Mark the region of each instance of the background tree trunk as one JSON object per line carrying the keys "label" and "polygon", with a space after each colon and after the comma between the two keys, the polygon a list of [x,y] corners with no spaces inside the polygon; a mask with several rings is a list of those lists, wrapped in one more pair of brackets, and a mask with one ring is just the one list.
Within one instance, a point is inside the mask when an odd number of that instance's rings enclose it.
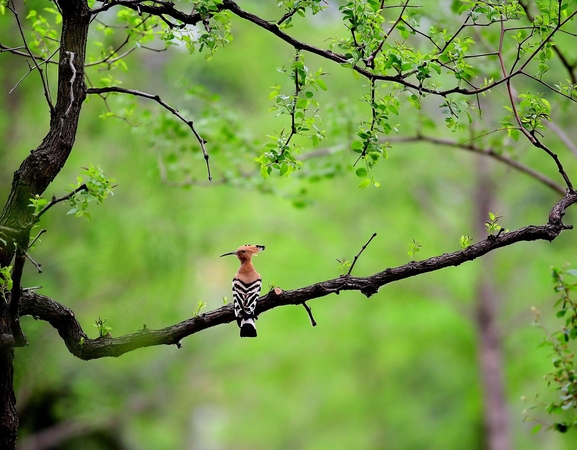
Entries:
{"label": "background tree trunk", "polygon": [[[488,255],[481,260],[482,271],[479,275],[476,290],[476,298],[475,321],[477,326],[479,345],[478,352],[484,404],[484,421],[486,441],[485,445],[488,450],[507,450],[511,449],[509,435],[509,423],[503,383],[502,342],[498,324],[497,294],[493,287],[492,255]],[[489,212],[497,213],[494,209],[494,188],[489,165],[487,159],[479,157],[478,162],[478,177],[475,202],[478,207],[475,219],[475,233],[477,238],[484,236],[487,232],[484,225],[487,220]]]}

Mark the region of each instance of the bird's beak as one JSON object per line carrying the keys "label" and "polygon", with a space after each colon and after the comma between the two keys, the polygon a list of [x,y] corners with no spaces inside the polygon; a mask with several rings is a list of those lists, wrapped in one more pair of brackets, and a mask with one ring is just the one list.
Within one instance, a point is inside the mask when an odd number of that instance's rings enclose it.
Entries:
{"label": "bird's beak", "polygon": [[236,252],[231,252],[227,253],[220,255],[220,257],[221,257],[229,255],[236,255]]}

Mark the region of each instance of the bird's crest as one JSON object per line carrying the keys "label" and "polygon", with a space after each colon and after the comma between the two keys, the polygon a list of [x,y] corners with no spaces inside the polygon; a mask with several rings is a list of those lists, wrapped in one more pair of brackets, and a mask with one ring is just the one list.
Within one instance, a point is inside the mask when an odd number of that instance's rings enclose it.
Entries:
{"label": "bird's crest", "polygon": [[243,256],[254,255],[261,251],[265,251],[265,246],[263,245],[255,245],[247,244],[238,248],[236,251],[223,254],[221,257],[223,256],[230,255],[235,255],[240,258]]}

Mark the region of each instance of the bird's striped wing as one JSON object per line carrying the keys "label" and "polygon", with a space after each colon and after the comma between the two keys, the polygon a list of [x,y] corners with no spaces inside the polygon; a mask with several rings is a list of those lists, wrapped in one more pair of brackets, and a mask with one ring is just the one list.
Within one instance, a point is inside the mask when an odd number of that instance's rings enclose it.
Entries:
{"label": "bird's striped wing", "polygon": [[254,318],[254,312],[256,307],[256,303],[260,293],[262,282],[260,278],[250,283],[245,283],[238,278],[234,278],[232,284],[232,288],[235,316],[240,324],[240,320],[245,319]]}

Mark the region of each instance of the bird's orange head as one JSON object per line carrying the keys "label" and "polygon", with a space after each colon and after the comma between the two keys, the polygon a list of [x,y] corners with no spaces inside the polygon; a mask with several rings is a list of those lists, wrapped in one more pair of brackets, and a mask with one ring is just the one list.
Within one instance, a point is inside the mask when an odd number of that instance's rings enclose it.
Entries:
{"label": "bird's orange head", "polygon": [[265,246],[261,245],[252,245],[249,244],[239,247],[236,251],[227,253],[221,255],[221,257],[229,255],[236,255],[241,262],[242,263],[246,261],[250,261],[253,255],[255,255],[259,252],[265,250]]}

